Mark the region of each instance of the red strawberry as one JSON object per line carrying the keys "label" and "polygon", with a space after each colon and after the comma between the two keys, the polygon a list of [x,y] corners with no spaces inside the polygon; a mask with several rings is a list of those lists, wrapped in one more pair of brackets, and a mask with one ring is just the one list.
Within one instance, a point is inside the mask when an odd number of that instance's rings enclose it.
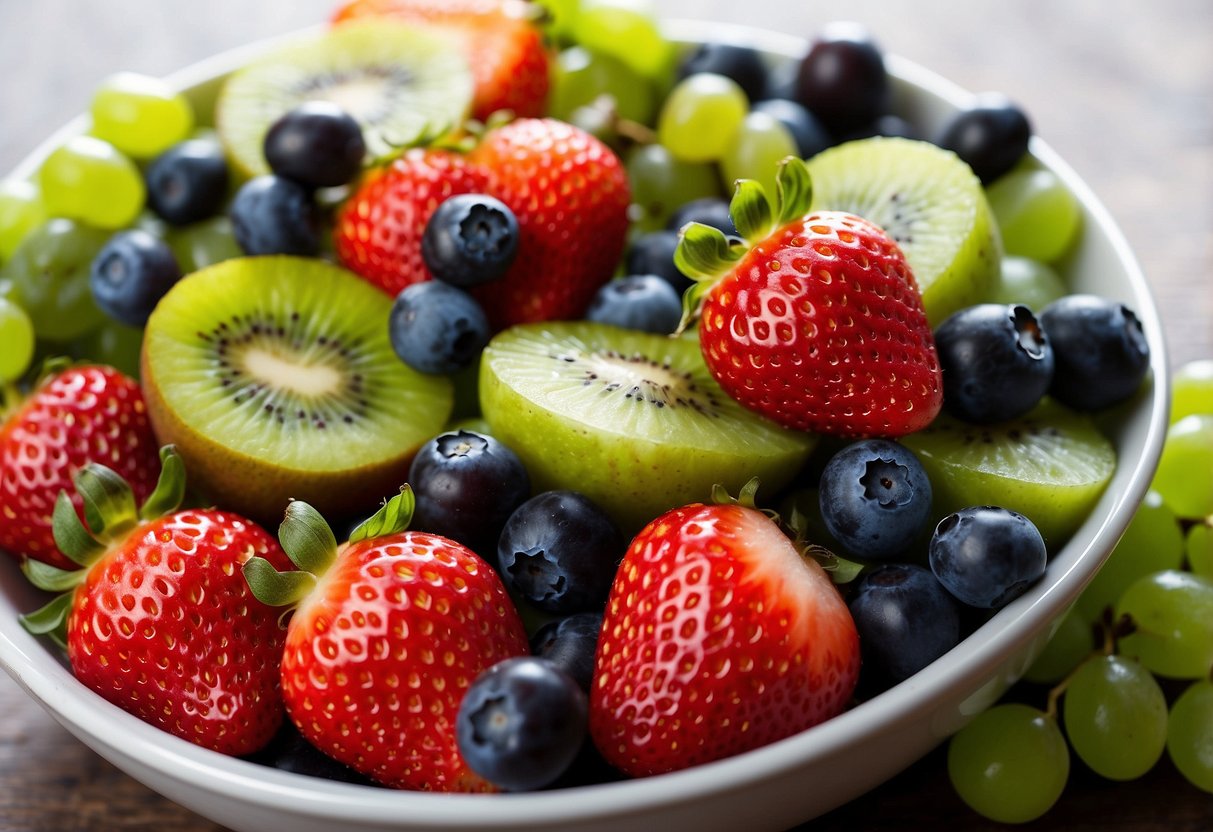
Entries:
{"label": "red strawberry", "polygon": [[724,390],[743,405],[788,427],[838,435],[897,437],[926,427],[941,410],[942,386],[940,366],[917,284],[900,248],[880,228],[855,215],[838,212],[808,213],[809,174],[800,160],[789,160],[780,168],[781,193],[787,196],[776,221],[760,185],[741,182],[731,207],[740,232],[753,246],[744,254],[726,243],[720,232],[694,224],[685,229],[678,256],[680,267],[700,283],[688,291],[701,300],[700,340],[707,367]]}
{"label": "red strawberry", "polygon": [[847,607],[820,565],[802,556],[774,522],[759,511],[742,505],[694,505],[670,511],[646,526],[632,542],[617,573],[599,639],[591,701],[590,723],[593,742],[608,762],[631,776],[644,776],[677,770],[744,752],[795,734],[841,712],[853,692],[859,669],[859,638]]}
{"label": "red strawberry", "polygon": [[29,557],[66,569],[76,566],[57,549],[52,534],[52,515],[58,492],[67,491],[79,513],[82,503],[71,483],[76,472],[91,460],[111,467],[130,483],[138,500],[147,498],[154,487],[159,467],[156,444],[138,383],[109,367],[79,366],[62,370],[44,380],[0,427],[0,550]]}
{"label": "red strawberry", "polygon": [[[214,510],[175,510],[184,492],[184,471],[172,448],[165,448],[162,482],[137,515],[129,487],[112,470],[92,463],[77,474],[78,489],[87,496],[92,534],[76,518],[64,493],[55,514],[56,541],[85,569],[68,572],[28,560],[25,573],[43,589],[76,588],[22,621],[31,632],[51,633],[64,642],[73,673],[86,686],[120,708],[187,741],[231,756],[256,752],[274,736],[284,715],[276,672],[285,640],[276,611],[253,598],[241,574],[241,566],[255,554],[289,567],[275,539],[245,518]],[[171,512],[156,519],[145,519],[162,510]]]}
{"label": "red strawberry", "polygon": [[436,208],[451,195],[484,191],[487,178],[485,172],[468,162],[462,155],[450,151],[413,149],[407,152],[386,167],[370,172],[338,212],[334,227],[334,242],[338,256],[343,265],[393,296],[409,285],[432,278],[421,256],[421,240],[427,223]]}
{"label": "red strawberry", "polygon": [[542,116],[545,110],[550,84],[551,60],[528,4],[519,0],[351,0],[334,14],[334,23],[369,17],[388,16],[427,24],[451,36],[467,58],[472,70],[474,82],[473,116],[484,121],[497,110],[510,110],[519,116]]}
{"label": "red strawberry", "polygon": [[[331,531],[314,509],[301,502],[291,503],[281,533],[284,547],[303,572],[278,574],[255,559],[245,570],[256,595],[270,603],[296,603],[281,668],[282,690],[289,714],[303,736],[324,753],[387,786],[436,791],[491,791],[492,786],[468,769],[457,749],[454,720],[469,684],[482,671],[504,659],[530,652],[524,628],[496,572],[469,549],[438,535],[403,530],[411,515],[412,493],[406,490],[352,536],[351,542],[338,548]],[[300,585],[297,576],[310,574],[319,576]]]}
{"label": "red strawberry", "polygon": [[520,230],[519,250],[513,265],[503,278],[474,290],[492,324],[498,329],[519,323],[581,317],[597,289],[611,277],[624,250],[630,190],[625,170],[616,155],[599,140],[577,127],[551,119],[520,119],[490,132],[469,155],[469,161],[489,171],[489,192],[510,207],[518,219]]}

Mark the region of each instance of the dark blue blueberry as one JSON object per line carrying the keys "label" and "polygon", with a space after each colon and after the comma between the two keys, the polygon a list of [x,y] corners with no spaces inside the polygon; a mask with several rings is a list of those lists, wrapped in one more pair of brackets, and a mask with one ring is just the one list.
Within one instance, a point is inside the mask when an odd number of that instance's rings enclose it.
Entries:
{"label": "dark blue blueberry", "polygon": [[588,698],[574,680],[549,661],[533,657],[518,657],[499,662],[480,674],[469,687],[461,703],[456,720],[456,734],[459,751],[469,768],[489,782],[509,791],[527,791],[540,789],[558,779],[577,757],[588,734]]}
{"label": "dark blue blueberry", "polygon": [[959,111],[946,122],[935,141],[939,146],[952,151],[970,166],[983,184],[988,184],[1010,170],[1027,152],[1032,130],[1026,114],[1006,97],[996,93],[987,93],[977,97],[969,108]]}
{"label": "dark blue blueberry", "polygon": [[251,179],[239,189],[229,210],[234,237],[242,250],[249,255],[287,254],[310,257],[318,253],[320,245],[318,213],[310,192],[298,183],[277,176],[267,175]]}
{"label": "dark blue blueberry", "polygon": [[947,591],[963,604],[982,609],[998,609],[1021,595],[1045,573],[1047,552],[1043,539],[1033,523],[1021,514],[999,507],[979,506],[967,508],[946,517],[937,525],[929,546],[929,562],[932,571]]}
{"label": "dark blue blueberry", "polygon": [[852,555],[866,559],[884,559],[895,556],[908,548],[927,522],[931,506],[932,490],[927,476],[915,454],[898,443],[881,439],[869,439],[850,444],[832,457],[823,471],[819,488],[819,499],[823,520],[831,535]]}
{"label": "dark blue blueberry", "polygon": [[818,118],[833,135],[841,135],[872,121],[886,110],[890,86],[881,51],[865,28],[858,24],[844,22],[827,25],[813,42],[800,64],[796,99]]}
{"label": "dark blue blueberry", "polygon": [[768,70],[759,53],[753,49],[747,47],[717,42],[709,42],[698,46],[684,58],[678,69],[679,80],[698,73],[712,73],[725,76],[736,82],[746,94],[750,101],[757,101],[765,96],[768,82]]}
{"label": "dark blue blueberry", "polygon": [[586,318],[591,321],[609,324],[624,328],[659,334],[670,334],[678,327],[682,314],[682,299],[669,282],[656,275],[633,275],[611,281],[601,287],[595,295],[586,312]]}
{"label": "dark blue blueberry", "polygon": [[674,254],[679,243],[679,236],[677,232],[668,230],[660,230],[641,235],[634,240],[627,254],[626,267],[628,274],[654,274],[669,282],[680,296],[694,283],[680,271],[674,263]]}
{"label": "dark blue blueberry", "polygon": [[1055,367],[1050,394],[1065,404],[1078,410],[1100,410],[1127,399],[1137,391],[1149,368],[1150,351],[1140,321],[1132,310],[1117,301],[1091,295],[1070,295],[1055,301],[1042,311],[1040,322],[1053,348]]}
{"label": "dark blue blueberry", "polygon": [[198,139],[177,144],[153,160],[144,173],[148,205],[157,216],[173,225],[185,225],[215,216],[220,212],[226,198],[229,181],[229,170],[222,146],[217,141]]}
{"label": "dark blue blueberry", "polygon": [[360,173],[367,146],[358,122],[338,106],[328,101],[312,99],[280,117],[269,129],[264,140],[264,155],[273,173],[310,188],[333,187],[348,184]]}
{"label": "dark blue blueberry", "polygon": [[623,554],[624,542],[616,526],[600,507],[582,494],[571,491],[550,491],[535,496],[517,508],[504,525],[497,548],[498,566],[506,585],[527,601],[542,609],[562,614],[601,610],[609,592],[618,562]]}
{"label": "dark blue blueberry", "polygon": [[921,139],[921,134],[915,126],[905,119],[899,116],[891,114],[883,114],[872,121],[838,138],[838,143],[874,137],[896,137],[916,140]]}
{"label": "dark blue blueberry", "polygon": [[1046,333],[1030,309],[1021,305],[980,304],[957,312],[944,321],[934,334],[944,388],[944,405],[954,416],[971,423],[991,423],[1013,419],[1031,410],[1048,390],[1054,374],[1054,352]]}
{"label": "dark blue blueberry", "polygon": [[690,222],[696,222],[719,229],[726,235],[737,236],[738,233],[729,212],[729,202],[719,197],[705,197],[684,204],[674,211],[666,225],[669,230],[677,232]]}
{"label": "dark blue blueberry", "polygon": [[144,230],[137,229],[115,233],[92,261],[90,272],[90,287],[97,306],[111,318],[129,326],[142,327],[159,301],[181,277],[181,270],[174,255],[166,243]]}
{"label": "dark blue blueberry", "polygon": [[369,786],[379,785],[345,765],[334,760],[318,750],[304,738],[289,720],[285,720],[282,727],[268,745],[245,759],[284,771],[307,776]]}
{"label": "dark blue blueberry", "polygon": [[757,112],[763,112],[774,118],[786,127],[796,142],[799,156],[806,159],[815,155],[828,147],[833,143],[830,136],[818,118],[798,102],[786,99],[769,99],[755,103],[752,109]]}
{"label": "dark blue blueberry", "polygon": [[485,313],[476,300],[463,290],[440,281],[425,281],[407,286],[396,298],[390,314],[390,336],[392,345],[399,358],[415,370],[429,374],[450,374],[471,365],[489,341],[491,333]]}
{"label": "dark blue blueberry", "polygon": [[519,227],[514,214],[505,204],[490,196],[475,194],[464,194],[451,197],[440,204],[429,220],[422,239],[421,252],[427,266],[436,279],[465,288],[496,280],[505,274],[517,254]]}
{"label": "dark blue blueberry", "polygon": [[589,692],[594,672],[596,647],[603,620],[603,612],[583,612],[574,614],[549,622],[535,632],[530,641],[532,652],[535,656],[549,660],[571,676],[584,691]]}
{"label": "dark blue blueberry", "polygon": [[495,438],[469,431],[459,430],[439,435],[421,447],[411,465],[408,480],[415,494],[416,502],[412,527],[441,535],[462,543],[484,558],[491,559],[503,525],[530,494],[530,480],[525,467],[512,450]]}
{"label": "dark blue blueberry", "polygon": [[859,635],[865,672],[874,671],[889,683],[895,684],[908,678],[954,647],[960,641],[960,625],[957,604],[929,569],[912,564],[888,564],[865,574],[856,584],[849,605]]}

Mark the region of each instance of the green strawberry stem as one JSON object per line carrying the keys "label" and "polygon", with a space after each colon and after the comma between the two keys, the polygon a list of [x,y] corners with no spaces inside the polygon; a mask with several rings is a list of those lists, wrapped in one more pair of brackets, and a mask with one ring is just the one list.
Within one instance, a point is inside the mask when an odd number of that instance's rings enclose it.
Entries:
{"label": "green strawberry stem", "polygon": [[179,453],[174,445],[166,445],[160,449],[161,470],[156,488],[139,509],[139,519],[149,521],[169,514],[179,509],[184,500],[186,488],[186,473],[184,463]]}
{"label": "green strawberry stem", "polygon": [[293,501],[288,504],[284,519],[279,528],[279,539],[286,554],[299,570],[318,576],[324,574],[336,559],[337,543],[331,528],[320,513],[307,502]]}
{"label": "green strawberry stem", "polygon": [[415,496],[410,486],[406,483],[401,489],[400,494],[390,500],[374,515],[354,529],[350,536],[350,542],[358,542],[362,540],[390,535],[406,530],[410,524],[415,507]]}
{"label": "green strawberry stem", "polygon": [[99,535],[106,534],[116,537],[130,530],[139,520],[133,492],[127,482],[111,468],[95,463],[90,463],[77,472],[74,478],[77,491],[82,498],[86,525],[93,533]]}
{"label": "green strawberry stem", "polygon": [[80,566],[87,567],[96,561],[104,552],[106,548],[82,523],[66,491],[61,491],[57,497],[52,517],[52,530],[54,539],[59,550],[69,559]]}

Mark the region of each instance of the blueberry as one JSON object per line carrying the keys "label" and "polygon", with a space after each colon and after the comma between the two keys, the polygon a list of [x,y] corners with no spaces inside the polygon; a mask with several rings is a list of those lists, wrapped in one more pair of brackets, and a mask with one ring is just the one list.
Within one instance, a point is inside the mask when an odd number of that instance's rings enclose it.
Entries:
{"label": "blueberry", "polygon": [[215,216],[220,212],[226,198],[229,180],[229,170],[222,147],[217,141],[198,139],[178,143],[151,162],[144,174],[149,206],[156,215],[172,225],[185,225]]}
{"label": "blueberry", "polygon": [[366,151],[366,144],[358,122],[338,106],[328,101],[311,100],[286,113],[270,126],[264,140],[265,159],[273,172],[309,188],[334,187],[350,183],[360,172]]}
{"label": "blueberry", "polygon": [[845,22],[827,25],[812,44],[800,64],[796,99],[817,117],[833,135],[841,135],[873,120],[886,110],[890,86],[881,51],[865,28],[858,24]]}
{"label": "blueberry", "polygon": [[979,506],[967,508],[946,517],[937,525],[929,546],[929,562],[932,571],[947,591],[964,604],[981,609],[998,609],[1022,594],[1045,573],[1047,552],[1043,539],[1033,523],[1021,514],[1001,507]]}
{"label": "blueberry", "polygon": [[316,256],[320,246],[318,214],[310,192],[302,186],[290,180],[267,174],[250,180],[238,190],[230,208],[233,234],[240,248],[248,255],[285,254],[303,256]]}
{"label": "blueberry", "polygon": [[550,662],[534,657],[516,657],[497,663],[478,676],[469,687],[461,703],[456,720],[456,734],[459,751],[469,768],[489,782],[509,791],[527,791],[542,788],[559,778],[577,757],[587,736],[588,707],[586,695],[573,679]]}
{"label": "blueberry", "polygon": [[181,277],[181,270],[174,255],[166,243],[144,230],[136,229],[117,233],[111,238],[92,261],[90,272],[90,287],[97,306],[111,318],[129,326],[142,327],[159,301]]}
{"label": "blueberry", "polygon": [[921,134],[914,125],[902,117],[891,114],[884,114],[879,116],[874,120],[855,129],[838,138],[838,143],[880,136],[885,137],[896,137],[916,140],[921,139]]}
{"label": "blueberry", "polygon": [[505,274],[517,254],[519,228],[515,215],[506,205],[493,197],[479,194],[464,194],[451,197],[441,203],[431,216],[422,238],[421,253],[427,266],[436,279],[465,288],[496,280]]}
{"label": "blueberry", "polygon": [[549,660],[572,677],[588,694],[592,681],[597,643],[603,620],[603,612],[584,612],[573,614],[550,622],[541,627],[531,638],[531,650],[535,656]]}
{"label": "blueberry", "polygon": [[794,138],[798,149],[798,155],[806,159],[812,157],[832,144],[831,138],[820,120],[799,103],[792,100],[775,98],[757,102],[752,106],[754,111],[767,113],[785,126]]}
{"label": "blueberry", "polygon": [[1065,404],[1078,410],[1100,410],[1127,399],[1138,389],[1148,370],[1150,354],[1140,321],[1132,310],[1116,301],[1091,295],[1070,295],[1055,301],[1044,309],[1041,315],[1041,325],[1053,346],[1055,368],[1050,394]]}
{"label": "blueberry", "polygon": [[284,771],[306,776],[376,787],[376,783],[363,775],[323,754],[304,738],[290,721],[286,720],[273,739],[263,748],[248,757],[250,761]]}
{"label": "blueberry", "polygon": [[1030,309],[1021,305],[980,304],[957,312],[944,321],[934,334],[944,384],[944,406],[958,418],[973,423],[991,423],[1015,418],[1031,410],[1049,389],[1054,370],[1054,352],[1046,333]]}
{"label": "blueberry", "polygon": [[460,430],[441,434],[423,445],[412,462],[409,473],[409,482],[417,499],[412,527],[444,536],[464,544],[486,559],[491,558],[503,525],[514,511],[530,494],[530,482],[526,469],[513,450],[491,436]]}
{"label": "blueberry", "polygon": [[939,146],[952,151],[971,167],[983,184],[988,184],[1010,170],[1027,152],[1032,130],[1026,114],[1002,94],[986,93],[977,97],[969,108],[957,112],[943,127],[935,141]]}
{"label": "blueberry", "polygon": [[759,53],[747,47],[710,41],[700,45],[685,57],[678,69],[678,80],[699,73],[713,73],[730,78],[740,86],[750,101],[756,101],[765,96],[767,87],[768,71]]}
{"label": "blueberry", "polygon": [[656,275],[634,275],[610,281],[600,288],[587,309],[586,318],[591,321],[609,324],[624,328],[659,334],[670,334],[678,327],[682,314],[682,299],[669,282]]}
{"label": "blueberry", "polygon": [[684,204],[674,211],[667,224],[668,229],[677,232],[689,222],[698,222],[718,229],[727,235],[737,236],[738,233],[729,211],[729,202],[719,197],[705,197]]}
{"label": "blueberry", "polygon": [[563,614],[601,609],[609,592],[618,562],[623,555],[624,541],[614,523],[599,506],[583,495],[572,491],[550,491],[535,496],[518,507],[504,525],[497,548],[498,568],[507,586],[527,601],[542,609]]}
{"label": "blueberry", "polygon": [[931,506],[932,490],[927,476],[915,454],[898,443],[881,439],[869,439],[850,444],[834,455],[823,470],[819,488],[819,500],[823,519],[829,532],[852,555],[867,559],[885,559],[904,551],[927,523]]}
{"label": "blueberry", "polygon": [[440,281],[425,281],[410,285],[400,292],[393,305],[390,317],[390,335],[392,346],[400,359],[417,371],[429,374],[450,374],[471,365],[489,341],[491,333],[485,313],[476,300],[463,290]]}
{"label": "blueberry", "polygon": [[889,564],[877,568],[863,576],[855,586],[849,605],[859,635],[865,669],[874,670],[888,682],[895,684],[908,678],[954,647],[960,641],[960,623],[956,603],[929,569],[910,564]]}
{"label": "blueberry", "polygon": [[626,269],[629,274],[651,274],[656,275],[669,282],[680,296],[692,285],[693,281],[682,273],[675,264],[674,255],[679,243],[679,236],[677,232],[668,230],[660,230],[641,235],[635,239],[628,252],[626,260]]}

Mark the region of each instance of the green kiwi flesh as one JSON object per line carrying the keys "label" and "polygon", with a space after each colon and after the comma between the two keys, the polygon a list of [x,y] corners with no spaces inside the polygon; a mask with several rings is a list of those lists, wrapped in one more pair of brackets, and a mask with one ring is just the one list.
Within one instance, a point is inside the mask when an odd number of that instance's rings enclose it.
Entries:
{"label": "green kiwi flesh", "polygon": [[1113,475],[1117,461],[1115,449],[1088,417],[1047,399],[1024,417],[996,425],[969,425],[944,413],[926,430],[903,437],[901,441],[917,454],[933,485],[935,520],[967,506],[998,505],[1018,512],[1034,522],[1052,551],[1064,544],[1092,510]]}
{"label": "green kiwi flesh", "polygon": [[1002,248],[995,221],[981,185],[971,169],[954,154],[925,142],[893,137],[876,137],[848,142],[826,150],[807,161],[813,186],[812,210],[835,210],[855,213],[882,227],[901,247],[919,286],[928,320],[936,327],[953,312],[985,300],[1000,276]]}
{"label": "green kiwi flesh", "polygon": [[378,500],[400,489],[416,448],[441,430],[451,414],[453,395],[448,379],[416,373],[397,359],[388,338],[391,299],[348,271],[318,260],[276,256],[232,259],[186,276],[163,298],[147,324],[142,357],[142,379],[151,419],[159,441],[176,444],[185,460],[190,482],[218,503],[259,520],[280,520],[288,499],[303,499],[327,514],[372,513]]}
{"label": "green kiwi flesh", "polygon": [[722,484],[735,494],[753,477],[760,478],[763,493],[772,494],[795,476],[816,441],[812,435],[783,428],[748,411],[727,396],[707,372],[696,340],[647,334],[595,323],[571,322],[517,326],[496,336],[484,351],[480,379],[480,405],[494,435],[521,456],[538,490],[569,489],[580,491],[603,507],[628,535],[671,508],[711,498],[713,484]]}
{"label": "green kiwi flesh", "polygon": [[323,32],[301,36],[236,71],[223,85],[216,107],[216,124],[229,155],[242,173],[252,176],[270,172],[263,153],[264,135],[278,118],[306,101],[323,100],[337,104],[361,123],[370,158],[382,157],[430,132],[443,133],[458,126],[468,117],[473,95],[472,73],[463,55],[440,36],[420,28],[381,19],[370,22],[351,22]]}

